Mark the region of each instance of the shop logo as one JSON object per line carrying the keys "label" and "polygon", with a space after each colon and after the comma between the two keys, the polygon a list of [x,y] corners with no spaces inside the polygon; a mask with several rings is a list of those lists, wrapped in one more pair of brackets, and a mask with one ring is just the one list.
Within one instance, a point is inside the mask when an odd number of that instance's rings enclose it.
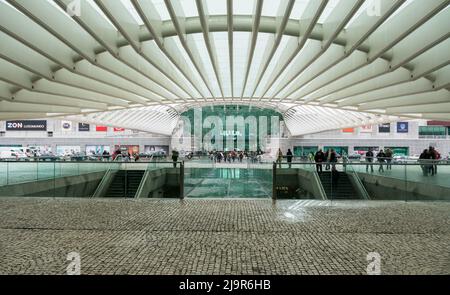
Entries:
{"label": "shop logo", "polygon": [[400,133],[407,133],[408,131],[408,122],[398,122],[397,125],[397,131]]}

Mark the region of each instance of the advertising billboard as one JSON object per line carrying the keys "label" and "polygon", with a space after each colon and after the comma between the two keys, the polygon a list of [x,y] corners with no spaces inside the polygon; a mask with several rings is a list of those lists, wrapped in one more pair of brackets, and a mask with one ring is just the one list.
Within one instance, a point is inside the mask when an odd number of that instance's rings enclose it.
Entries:
{"label": "advertising billboard", "polygon": [[354,133],[354,128],[345,128],[341,130],[343,131],[341,132],[346,133]]}
{"label": "advertising billboard", "polygon": [[408,133],[409,129],[408,122],[397,122],[397,133]]}
{"label": "advertising billboard", "polygon": [[61,128],[62,132],[67,132],[71,131],[72,127],[72,122],[63,120],[61,122]]}
{"label": "advertising billboard", "polygon": [[47,121],[45,120],[16,120],[12,121],[6,121],[6,130],[9,131],[46,131],[47,129]]}
{"label": "advertising billboard", "polygon": [[115,127],[113,128],[114,132],[121,132],[125,131],[125,128]]}
{"label": "advertising billboard", "polygon": [[373,130],[372,125],[364,125],[366,126],[361,126],[360,128],[360,132],[363,133],[372,133]]}
{"label": "advertising billboard", "polygon": [[115,151],[119,150],[123,153],[128,153],[132,155],[135,154],[139,154],[139,145],[115,145],[114,149]]}
{"label": "advertising billboard", "polygon": [[168,155],[169,153],[169,146],[167,145],[145,145],[144,148],[144,153],[147,154],[151,155],[154,154],[161,154]]}
{"label": "advertising billboard", "polygon": [[110,146],[104,145],[87,145],[85,151],[87,156],[100,155],[102,155],[104,151],[110,153]]}
{"label": "advertising billboard", "polygon": [[99,132],[107,132],[107,126],[105,126],[97,125],[96,127],[96,131]]}
{"label": "advertising billboard", "polygon": [[390,123],[383,123],[385,124],[380,124],[378,127],[378,132],[381,133],[390,133]]}
{"label": "advertising billboard", "polygon": [[86,132],[90,131],[90,125],[85,123],[78,123],[78,131],[84,132],[88,131]]}

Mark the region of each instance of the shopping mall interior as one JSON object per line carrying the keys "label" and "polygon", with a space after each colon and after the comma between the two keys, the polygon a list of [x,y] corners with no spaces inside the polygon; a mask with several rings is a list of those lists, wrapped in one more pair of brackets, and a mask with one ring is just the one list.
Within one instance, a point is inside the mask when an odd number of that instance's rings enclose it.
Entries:
{"label": "shopping mall interior", "polygon": [[0,0],[0,274],[136,274],[191,275],[450,274],[450,0],[82,0]]}

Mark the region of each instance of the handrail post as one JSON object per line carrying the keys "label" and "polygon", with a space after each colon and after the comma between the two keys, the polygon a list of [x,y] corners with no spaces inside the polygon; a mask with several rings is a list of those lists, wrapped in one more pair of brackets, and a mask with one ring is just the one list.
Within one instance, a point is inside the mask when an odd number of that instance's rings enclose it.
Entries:
{"label": "handrail post", "polygon": [[180,166],[180,178],[179,176],[180,182],[180,199],[184,199],[184,161],[181,161]]}
{"label": "handrail post", "polygon": [[276,162],[273,162],[272,177],[273,184],[272,199],[275,200],[277,199],[276,181],[276,170],[277,170],[276,166]]}

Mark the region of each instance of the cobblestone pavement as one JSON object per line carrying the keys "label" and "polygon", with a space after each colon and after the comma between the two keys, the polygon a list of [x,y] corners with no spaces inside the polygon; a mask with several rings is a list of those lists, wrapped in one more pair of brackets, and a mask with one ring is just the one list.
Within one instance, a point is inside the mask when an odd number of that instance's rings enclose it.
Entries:
{"label": "cobblestone pavement", "polygon": [[0,274],[65,274],[68,265],[67,254],[74,251],[81,254],[81,274],[365,274],[368,263],[367,258],[368,252],[378,252],[381,256],[381,273],[386,274],[450,274],[450,202],[432,202],[336,201],[332,203],[321,201],[279,201],[274,205],[271,200],[189,199],[183,201],[163,199],[128,200],[86,199],[2,198],[0,202]]}

